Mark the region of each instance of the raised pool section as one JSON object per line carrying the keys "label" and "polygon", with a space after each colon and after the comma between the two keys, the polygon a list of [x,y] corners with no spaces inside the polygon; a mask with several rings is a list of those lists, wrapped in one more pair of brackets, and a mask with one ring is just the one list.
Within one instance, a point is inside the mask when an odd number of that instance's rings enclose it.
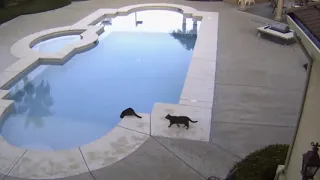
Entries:
{"label": "raised pool section", "polygon": [[[60,178],[75,175],[104,167],[122,159],[143,144],[150,135],[193,140],[208,141],[210,136],[211,116],[213,101],[217,45],[218,13],[210,12],[201,12],[189,7],[172,4],[144,4],[115,9],[101,9],[72,25],[43,31],[28,36],[20,40],[11,47],[11,54],[20,59],[0,75],[0,114],[1,125],[0,148],[0,173],[13,177],[39,179]],[[167,114],[188,116],[199,122],[191,125],[189,130],[172,126],[168,129],[168,121],[164,118]],[[118,115],[125,107],[132,107],[141,115],[142,119],[128,117],[121,120]]]}

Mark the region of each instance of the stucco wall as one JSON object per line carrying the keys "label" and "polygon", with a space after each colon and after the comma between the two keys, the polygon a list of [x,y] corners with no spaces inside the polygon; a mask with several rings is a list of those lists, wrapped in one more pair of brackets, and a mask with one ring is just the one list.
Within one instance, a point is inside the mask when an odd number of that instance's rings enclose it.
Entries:
{"label": "stucco wall", "polygon": [[[312,142],[320,142],[320,82],[320,61],[319,57],[314,57],[314,62],[312,67],[311,72],[308,89],[307,91],[306,100],[304,104],[302,115],[295,142],[293,148],[291,157],[287,168],[286,175],[286,180],[301,180],[301,176],[302,154],[306,152],[312,148],[310,144]],[[318,172],[316,177],[320,178],[320,173]]]}

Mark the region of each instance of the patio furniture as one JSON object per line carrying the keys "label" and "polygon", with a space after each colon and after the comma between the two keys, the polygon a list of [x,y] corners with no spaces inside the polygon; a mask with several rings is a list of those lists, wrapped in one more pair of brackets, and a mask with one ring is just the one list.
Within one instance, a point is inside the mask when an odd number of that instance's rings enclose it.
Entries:
{"label": "patio furniture", "polygon": [[[255,4],[255,0],[245,0],[245,4],[248,5],[246,4],[251,5],[251,3]],[[241,0],[238,0],[238,4],[241,4]]]}
{"label": "patio furniture", "polygon": [[[263,37],[267,39],[275,42],[281,44],[286,44],[284,45],[292,44],[296,41],[294,39],[294,35],[293,31],[290,30],[290,31],[286,33],[282,33],[272,29],[270,25],[268,26],[269,25],[265,26],[264,26],[257,28],[257,36],[259,37]],[[274,26],[276,26],[275,24]]]}

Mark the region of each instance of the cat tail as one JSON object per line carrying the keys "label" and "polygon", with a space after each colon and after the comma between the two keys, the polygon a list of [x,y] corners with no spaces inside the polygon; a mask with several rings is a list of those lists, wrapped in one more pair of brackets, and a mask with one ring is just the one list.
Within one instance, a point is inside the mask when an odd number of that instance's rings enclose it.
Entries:
{"label": "cat tail", "polygon": [[135,113],[134,115],[139,118],[143,118]]}
{"label": "cat tail", "polygon": [[190,118],[189,121],[193,123],[197,123],[199,121],[192,121]]}

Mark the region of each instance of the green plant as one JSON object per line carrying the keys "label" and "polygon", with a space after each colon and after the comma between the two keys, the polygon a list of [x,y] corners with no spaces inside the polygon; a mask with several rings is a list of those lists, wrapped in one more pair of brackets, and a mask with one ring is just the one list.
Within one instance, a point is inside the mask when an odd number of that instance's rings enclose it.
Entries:
{"label": "green plant", "polygon": [[262,149],[260,149],[248,155],[241,161],[235,164],[232,170],[236,169],[236,170],[230,179],[235,180],[273,180],[275,175],[276,171],[278,165],[284,164],[289,146],[290,145],[280,144],[276,144],[274,145],[270,145]]}

